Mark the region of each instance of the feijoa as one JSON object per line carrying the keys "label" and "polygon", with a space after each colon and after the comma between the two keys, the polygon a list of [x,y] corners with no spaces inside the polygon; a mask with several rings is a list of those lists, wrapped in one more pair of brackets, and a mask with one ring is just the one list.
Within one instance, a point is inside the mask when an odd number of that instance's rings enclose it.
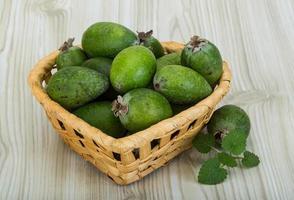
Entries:
{"label": "feijoa", "polygon": [[81,66],[93,69],[101,73],[106,75],[108,78],[110,74],[111,63],[112,65],[112,59],[107,58],[103,57],[95,57],[97,58],[92,58],[85,61]]}
{"label": "feijoa", "polygon": [[157,59],[156,63],[157,65],[157,71],[161,69],[163,67],[169,65],[181,65],[181,52],[174,52],[176,53],[171,53],[163,56]]}
{"label": "feijoa", "polygon": [[153,32],[153,30],[151,30],[147,32],[138,32],[138,39],[137,44],[142,45],[148,48],[152,51],[156,58],[158,58],[164,55],[164,49],[160,42],[154,37],[152,36]]}
{"label": "feijoa", "polygon": [[212,91],[211,87],[205,79],[199,74],[190,68],[178,65],[169,65],[164,67],[155,74],[153,82],[154,86],[154,89],[164,95],[171,103],[178,104],[188,104],[195,103],[201,100],[209,95]]}
{"label": "feijoa", "polygon": [[236,131],[240,133],[242,133],[248,136],[250,129],[250,120],[248,116],[245,111],[241,108],[237,106],[233,105],[225,105],[214,112],[209,122],[207,127],[209,133],[214,135],[217,139],[221,139],[222,138],[227,134],[232,131]]}
{"label": "feijoa", "polygon": [[82,40],[82,47],[89,57],[100,57],[98,56],[105,57],[114,58],[120,51],[132,45],[136,42],[137,38],[136,34],[126,27],[116,23],[110,22],[99,22],[92,25],[83,33]]}
{"label": "feijoa", "polygon": [[114,58],[111,69],[110,74],[110,79],[111,83],[115,90],[122,94],[126,93],[132,89],[146,87],[151,81],[156,69],[156,61],[155,57],[151,51],[147,48],[143,46],[132,46],[123,50]]}
{"label": "feijoa", "polygon": [[[85,61],[82,65],[84,67],[90,68],[95,70],[101,73],[106,75],[109,79],[110,73],[110,71],[112,63],[113,60],[108,58],[102,57],[95,57],[97,58],[92,58]],[[110,85],[107,91],[105,92],[100,96],[99,95],[99,100],[110,100],[112,101],[120,94],[114,90],[114,88]]]}
{"label": "feijoa", "polygon": [[105,101],[101,101],[103,102],[93,102],[85,105],[73,111],[73,115],[74,114],[88,123],[93,126],[99,129],[105,133],[113,137],[117,138],[122,137],[125,135],[126,131],[125,129],[120,122],[120,120],[116,117],[114,115],[112,111],[112,107],[111,102]]}
{"label": "feijoa", "polygon": [[222,74],[222,58],[220,53],[217,47],[212,43],[205,39],[201,38],[198,36],[193,36],[190,41],[184,48],[181,55],[181,61],[182,65],[189,67],[190,67],[199,73],[208,81],[210,85],[214,85],[220,78]]}
{"label": "feijoa", "polygon": [[140,89],[135,89],[128,92],[123,97],[119,96],[113,103],[113,110],[115,115],[118,116],[121,122],[126,129],[133,133],[145,129],[154,124],[164,119],[168,118],[172,116],[172,110],[170,105],[166,98],[157,92],[150,89],[144,88],[138,88]]}
{"label": "feijoa", "polygon": [[57,69],[61,69],[68,66],[80,66],[87,58],[86,54],[84,52],[80,47],[74,46],[73,45],[74,38],[70,38],[66,41],[65,41],[63,45],[59,48],[60,52],[57,57],[56,59]]}
{"label": "feijoa", "polygon": [[60,70],[53,75],[49,80],[48,84],[46,88],[48,94],[53,100],[57,102],[62,106],[67,109],[73,109],[85,104],[95,99],[109,88],[109,81],[107,77],[103,74],[91,69],[83,67],[75,66],[71,67],[66,67]]}

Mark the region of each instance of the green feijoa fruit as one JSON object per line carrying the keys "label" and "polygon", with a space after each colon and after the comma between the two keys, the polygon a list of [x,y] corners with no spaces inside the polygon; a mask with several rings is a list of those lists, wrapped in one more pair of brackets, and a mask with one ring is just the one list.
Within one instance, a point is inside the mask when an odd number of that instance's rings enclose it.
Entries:
{"label": "green feijoa fruit", "polygon": [[193,36],[190,41],[184,48],[181,55],[181,64],[185,66],[189,67],[193,69],[199,73],[208,81],[210,85],[214,85],[220,78],[222,74],[223,71],[222,66],[222,58],[220,53],[217,47],[206,39],[203,39],[198,36]]}
{"label": "green feijoa fruit", "polygon": [[131,89],[140,88],[146,87],[151,81],[156,69],[156,61],[155,57],[151,51],[147,48],[143,46],[132,46],[123,50],[114,58],[111,69],[110,74],[110,80],[112,85],[116,91],[123,94],[131,90]]}
{"label": "green feijoa fruit", "polygon": [[57,102],[62,106],[67,109],[73,109],[85,104],[95,99],[107,90],[109,86],[109,81],[107,77],[103,74],[91,69],[83,67],[75,66],[70,67],[66,67],[60,70],[53,75],[50,79],[46,88],[48,94],[53,100]]}
{"label": "green feijoa fruit", "polygon": [[110,70],[112,63],[112,59],[107,58],[103,57],[95,57],[97,58],[92,58],[85,61],[81,66],[84,67],[90,68],[95,70],[101,73],[106,75],[108,78],[110,74]]}
{"label": "green feijoa fruit", "polygon": [[163,56],[157,59],[156,63],[157,65],[157,71],[158,71],[163,67],[169,65],[181,65],[181,52],[174,52],[176,53],[171,53]]}
{"label": "green feijoa fruit", "polygon": [[112,107],[111,102],[105,101],[101,102],[93,102],[85,105],[77,109],[72,113],[74,114],[88,123],[93,126],[99,129],[105,133],[113,137],[117,138],[122,137],[125,135],[126,131],[125,129],[120,122],[120,120],[116,117],[114,115],[112,111]]}
{"label": "green feijoa fruit", "polygon": [[160,42],[154,37],[152,36],[153,32],[153,30],[151,30],[147,32],[138,32],[138,39],[136,43],[137,44],[142,45],[148,48],[152,51],[156,58],[158,58],[164,55],[164,49]]}
{"label": "green feijoa fruit", "polygon": [[225,136],[232,131],[237,131],[235,132],[246,134],[244,135],[248,136],[250,129],[250,120],[248,116],[245,111],[241,108],[237,106],[233,105],[225,105],[214,112],[208,124],[207,128],[209,133],[214,135],[219,142],[224,136]]}
{"label": "green feijoa fruit", "polygon": [[[95,57],[97,58],[92,58],[85,61],[82,65],[82,67],[85,67],[93,69],[101,73],[106,75],[108,78],[110,75],[110,71],[113,59],[102,57]],[[99,98],[99,100],[114,100],[119,94],[119,93],[115,91],[113,87],[110,85],[107,91],[97,98]]]}
{"label": "green feijoa fruit", "polygon": [[178,104],[190,104],[195,103],[211,94],[212,90],[210,86],[206,80],[199,74],[190,68],[178,65],[169,65],[164,67],[155,74],[153,82],[154,89],[164,95],[171,103]]}
{"label": "green feijoa fruit", "polygon": [[65,67],[72,66],[80,66],[87,58],[87,57],[83,50],[80,48],[76,46],[73,46],[73,44],[74,38],[70,38],[66,41],[65,41],[63,45],[59,48],[60,52],[57,57],[56,60],[57,70],[61,69]]}
{"label": "green feijoa fruit", "polygon": [[119,96],[113,103],[113,111],[116,116],[118,116],[121,122],[126,129],[133,133],[145,129],[158,122],[164,119],[168,118],[172,116],[172,110],[170,105],[166,98],[160,94],[150,89],[144,88],[140,88],[129,91],[123,97]]}
{"label": "green feijoa fruit", "polygon": [[87,55],[91,57],[100,57],[98,56],[105,57],[114,58],[120,51],[132,45],[136,42],[137,38],[136,34],[127,28],[119,24],[111,22],[99,22],[92,25],[83,33],[82,40],[82,46]]}

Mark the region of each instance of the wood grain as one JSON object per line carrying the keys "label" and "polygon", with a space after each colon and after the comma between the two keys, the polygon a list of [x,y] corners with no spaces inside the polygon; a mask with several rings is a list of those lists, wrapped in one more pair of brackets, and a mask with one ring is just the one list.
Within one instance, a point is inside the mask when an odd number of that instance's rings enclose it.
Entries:
{"label": "wood grain", "polygon": [[[279,1],[275,0],[208,0],[204,1],[196,0],[145,0],[105,1],[83,0],[0,0],[0,199],[208,199],[294,199],[294,193],[294,94],[294,36],[294,2],[290,0]],[[75,36],[78,42],[85,28],[96,21],[114,21],[124,24],[134,30],[144,30],[153,29],[159,40],[175,40],[185,43],[194,33],[208,38],[219,47],[224,58],[230,61],[234,77],[232,91],[223,103],[240,105],[249,113],[252,123],[252,129],[248,144],[249,148],[261,156],[262,162],[258,168],[247,170],[231,170],[228,180],[224,183],[216,186],[206,186],[198,184],[195,180],[195,175],[199,169],[199,165],[205,157],[193,150],[188,151],[172,161],[169,165],[158,170],[141,181],[128,186],[117,186],[101,173],[70,150],[62,142],[54,132],[40,106],[31,95],[26,82],[28,73],[37,60],[59,46],[68,36]]]}

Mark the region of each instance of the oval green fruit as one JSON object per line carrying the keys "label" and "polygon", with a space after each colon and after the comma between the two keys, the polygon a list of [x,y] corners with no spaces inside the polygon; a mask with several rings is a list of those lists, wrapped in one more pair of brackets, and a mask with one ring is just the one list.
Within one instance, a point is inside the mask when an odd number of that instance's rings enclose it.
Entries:
{"label": "oval green fruit", "polygon": [[110,73],[110,80],[112,85],[117,92],[124,94],[132,89],[146,87],[151,81],[156,69],[156,60],[152,52],[147,48],[143,46],[132,46],[125,49],[118,54],[113,61]]}
{"label": "oval green fruit", "polygon": [[126,134],[126,129],[124,128],[120,122],[119,118],[115,117],[112,111],[112,107],[111,102],[105,101],[101,102],[96,102],[90,103],[79,108],[72,112],[74,114],[88,123],[93,126],[99,129],[105,133],[113,137],[118,138],[122,137]]}
{"label": "oval green fruit", "polygon": [[71,67],[66,67],[60,70],[53,75],[50,79],[46,88],[48,94],[53,100],[57,102],[62,106],[67,109],[73,109],[85,104],[95,99],[109,88],[109,80],[105,75],[88,68],[76,66]]}
{"label": "oval green fruit", "polygon": [[164,95],[171,103],[178,104],[188,104],[195,103],[211,94],[212,90],[210,86],[206,80],[199,74],[190,68],[178,65],[169,65],[164,67],[155,74],[153,82],[154,86],[154,89]]}
{"label": "oval green fruit", "polygon": [[[82,67],[85,67],[93,69],[101,73],[106,75],[108,78],[110,75],[110,71],[113,59],[102,57],[95,57],[97,58],[92,58],[90,59],[85,61],[82,65]],[[107,91],[100,96],[99,95],[99,100],[114,100],[119,94],[119,93],[115,91],[113,87],[110,85]]]}
{"label": "oval green fruit", "polygon": [[174,52],[176,53],[172,53],[162,56],[162,57],[157,59],[156,63],[157,65],[157,71],[158,71],[163,67],[169,65],[181,65],[181,52]]}
{"label": "oval green fruit", "polygon": [[122,50],[134,44],[137,39],[136,34],[127,28],[119,24],[111,22],[99,22],[90,26],[84,33],[82,37],[82,46],[87,55],[91,57],[108,57],[113,58]]}
{"label": "oval green fruit", "polygon": [[248,136],[250,129],[250,120],[248,116],[245,111],[241,108],[237,106],[233,105],[225,105],[214,112],[209,122],[207,127],[209,133],[215,135],[217,139],[218,138],[222,138],[223,137],[228,133],[232,131],[237,131],[237,132],[246,134],[246,136]]}
{"label": "oval green fruit", "polygon": [[210,85],[214,85],[220,78],[222,74],[223,71],[222,66],[222,58],[220,53],[217,47],[213,44],[205,39],[203,39],[197,36],[193,36],[190,41],[185,47],[182,52],[181,57],[181,61],[182,65],[189,67],[193,69],[199,73],[208,81]]}
{"label": "oval green fruit", "polygon": [[119,96],[117,100],[113,102],[113,110],[116,116],[118,116],[121,122],[126,129],[133,133],[145,129],[154,124],[164,119],[168,118],[172,116],[172,110],[170,105],[166,98],[160,94],[150,89],[142,88],[132,90],[124,95],[123,97]]}
{"label": "oval green fruit", "polygon": [[92,58],[85,61],[81,66],[84,67],[90,68],[95,70],[101,73],[106,75],[108,78],[110,74],[110,70],[112,63],[112,59],[107,58],[103,57],[95,57],[97,58]]}
{"label": "oval green fruit", "polygon": [[74,40],[74,38],[69,38],[68,41],[64,42],[64,44],[59,48],[60,52],[57,57],[56,60],[57,68],[58,70],[68,66],[80,66],[87,58],[86,54],[84,52],[81,48],[72,46],[72,44]]}
{"label": "oval green fruit", "polygon": [[142,45],[148,48],[152,51],[156,58],[158,58],[164,55],[164,49],[160,42],[154,37],[152,36],[153,32],[153,30],[151,30],[147,32],[138,32],[138,39],[137,43],[140,45]]}

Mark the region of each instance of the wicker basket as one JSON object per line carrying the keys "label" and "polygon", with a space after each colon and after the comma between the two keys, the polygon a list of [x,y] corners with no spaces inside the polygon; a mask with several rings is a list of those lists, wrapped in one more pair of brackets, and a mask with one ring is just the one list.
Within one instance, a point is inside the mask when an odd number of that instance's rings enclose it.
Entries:
{"label": "wicker basket", "polygon": [[[55,130],[71,148],[106,174],[115,182],[119,184],[129,184],[142,178],[158,168],[164,165],[170,160],[182,152],[190,148],[192,140],[194,137],[209,120],[217,103],[220,102],[223,97],[229,90],[231,78],[231,74],[227,63],[224,62],[223,67],[224,71],[219,83],[212,94],[200,102],[186,110],[168,119],[162,121],[144,130],[123,138],[116,139],[91,126],[66,110],[57,103],[50,99],[44,90],[44,86],[51,75],[52,66],[55,64],[55,60],[58,54],[58,50],[41,59],[31,71],[28,81],[33,94],[43,107]],[[174,42],[163,42],[162,44],[167,52],[171,52],[180,51],[184,45]]]}

